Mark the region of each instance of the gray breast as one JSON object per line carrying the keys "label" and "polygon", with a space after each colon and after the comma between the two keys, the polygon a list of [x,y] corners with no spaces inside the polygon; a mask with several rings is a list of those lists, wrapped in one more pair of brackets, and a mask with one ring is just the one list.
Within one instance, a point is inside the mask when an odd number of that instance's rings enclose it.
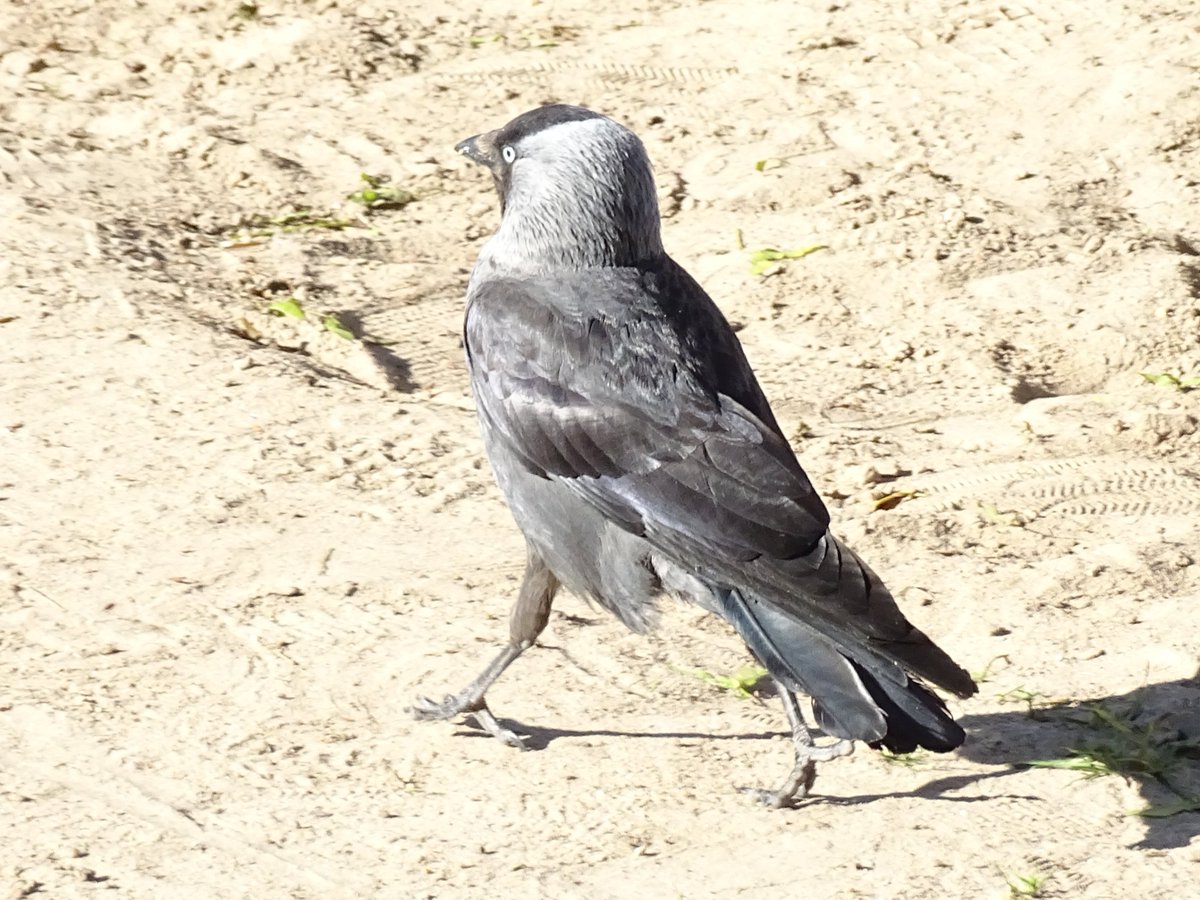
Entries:
{"label": "gray breast", "polygon": [[564,479],[532,475],[504,447],[503,442],[491,439],[487,423],[482,424],[486,452],[513,516],[528,541],[533,545],[560,582],[575,594],[600,604],[635,632],[645,632],[654,626],[657,614],[655,599],[662,589],[651,560],[652,548],[645,540],[612,523],[598,509],[577,495]]}

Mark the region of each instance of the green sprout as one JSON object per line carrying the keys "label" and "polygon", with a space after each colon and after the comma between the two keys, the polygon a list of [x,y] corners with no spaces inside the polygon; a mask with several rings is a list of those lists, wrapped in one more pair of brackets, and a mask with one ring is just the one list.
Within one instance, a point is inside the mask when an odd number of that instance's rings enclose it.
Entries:
{"label": "green sprout", "polygon": [[911,752],[905,753],[895,753],[883,747],[880,751],[881,757],[890,764],[901,766],[908,768],[914,768],[927,761],[927,752],[920,748]]}
{"label": "green sprout", "polygon": [[892,510],[904,501],[924,496],[925,492],[918,489],[904,489],[891,491],[875,498],[872,505],[873,511]]}
{"label": "green sprout", "polygon": [[1032,767],[1061,769],[1078,772],[1086,779],[1117,775],[1127,780],[1135,778],[1151,778],[1175,794],[1180,799],[1132,811],[1132,815],[1147,817],[1166,817],[1185,812],[1200,811],[1200,797],[1188,794],[1172,785],[1171,778],[1186,767],[1188,761],[1200,758],[1200,738],[1190,738],[1167,726],[1165,716],[1139,723],[1137,706],[1120,711],[1100,702],[1081,707],[1086,717],[1072,716],[1067,721],[1087,728],[1094,736],[1066,750],[1063,757],[1033,760],[1026,763]]}
{"label": "green sprout", "polygon": [[1054,705],[1054,701],[1048,696],[1036,690],[1029,690],[1022,685],[997,695],[997,699],[1001,704],[1022,703],[1026,705],[1026,715],[1033,720],[1041,721],[1045,719],[1044,710]]}
{"label": "green sprout", "polygon": [[760,276],[775,262],[783,260],[800,259],[821,249],[826,249],[827,245],[815,244],[800,248],[785,250],[774,248],[762,248],[751,253],[750,264],[752,274]]}
{"label": "green sprout", "polygon": [[729,676],[716,674],[703,669],[695,669],[690,674],[702,681],[713,685],[721,689],[726,690],[743,699],[751,699],[753,693],[768,675],[768,671],[759,666],[743,666]]}
{"label": "green sprout", "polygon": [[390,177],[360,173],[360,179],[366,184],[363,188],[347,195],[347,199],[362,205],[369,210],[400,209],[416,200],[416,194],[390,184]]}
{"label": "green sprout", "polygon": [[974,671],[970,673],[972,679],[978,683],[985,683],[991,680],[991,676],[993,667],[998,661],[1002,660],[1008,663],[1012,662],[1007,654],[1000,654],[991,658],[982,670]]}
{"label": "green sprout", "polygon": [[346,340],[354,340],[354,336],[352,332],[344,326],[336,314],[328,314],[323,319],[323,325],[326,330],[335,335]]}
{"label": "green sprout", "polygon": [[290,297],[286,299],[272,301],[267,308],[269,313],[300,319],[305,319],[305,313],[300,303],[297,299]]}
{"label": "green sprout", "polygon": [[[307,315],[300,302],[294,296],[289,298],[272,301],[267,307],[267,311],[278,316],[305,320]],[[328,313],[321,317],[322,326],[327,331],[345,340],[355,340],[355,336],[341,321],[336,313]]]}
{"label": "green sprout", "polygon": [[234,236],[235,240],[244,240],[252,238],[268,238],[280,233],[288,233],[316,229],[338,231],[357,226],[354,221],[304,209],[280,214],[275,216],[259,215],[252,216],[244,225],[230,226],[223,229],[224,233]]}
{"label": "green sprout", "polygon": [[1010,897],[1037,897],[1049,876],[1036,873],[1006,877],[1006,881],[1010,889]]}
{"label": "green sprout", "polygon": [[1167,387],[1182,392],[1186,392],[1200,387],[1200,376],[1184,378],[1171,373],[1162,373],[1140,372],[1141,377],[1147,382],[1158,386]]}

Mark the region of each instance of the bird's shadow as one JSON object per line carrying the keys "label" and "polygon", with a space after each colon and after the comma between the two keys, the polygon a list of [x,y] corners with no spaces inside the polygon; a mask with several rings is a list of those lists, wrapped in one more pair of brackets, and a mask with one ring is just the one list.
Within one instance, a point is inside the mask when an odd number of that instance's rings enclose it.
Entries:
{"label": "bird's shadow", "polygon": [[[501,725],[521,735],[528,750],[535,751],[545,750],[552,743],[561,739],[599,737],[639,739],[652,739],[720,741],[767,741],[781,736],[782,732],[761,732],[741,734],[715,734],[700,732],[663,732],[625,731],[598,729],[575,730],[533,726],[507,719],[497,718]],[[465,723],[471,730],[457,732],[460,736],[491,737],[469,715]]]}
{"label": "bird's shadow", "polygon": [[1064,769],[1082,779],[1097,777],[1119,777],[1137,786],[1145,805],[1129,813],[1138,815],[1147,828],[1146,836],[1134,846],[1139,849],[1160,849],[1185,846],[1200,833],[1200,672],[1189,678],[1146,685],[1127,693],[1070,700],[1051,699],[1020,689],[994,695],[1015,707],[1013,712],[961,716],[959,720],[970,736],[959,752],[963,757],[985,765],[1004,765],[1016,770],[1036,766]]}
{"label": "bird's shadow", "polygon": [[[1142,818],[1148,830],[1137,849],[1159,849],[1185,846],[1200,833],[1200,672],[1197,677],[1145,686],[1129,693],[1069,702],[1055,702],[1021,690],[998,696],[1015,706],[1012,712],[965,715],[958,719],[968,733],[968,740],[957,752],[963,757],[994,768],[990,771],[935,779],[911,791],[844,797],[822,795],[810,801],[858,806],[886,797],[911,797],[950,802],[982,802],[998,798],[996,794],[966,796],[955,793],[984,780],[1008,777],[1034,765],[1071,770],[1081,778],[1107,776],[1123,778],[1138,785],[1146,805]],[[503,725],[523,735],[529,750],[543,750],[558,740],[597,737],[662,740],[765,741],[779,737],[780,731],[726,734],[668,731],[658,732],[594,729],[574,730],[525,725],[511,720],[501,720]],[[1015,794],[1002,796],[1011,799],[1041,800],[1045,798]],[[488,736],[474,728],[462,734]]]}
{"label": "bird's shadow", "polygon": [[337,320],[354,338],[360,341],[362,346],[371,357],[375,365],[393,389],[405,393],[413,392],[418,386],[413,379],[411,367],[408,361],[394,353],[391,348],[377,339],[367,334],[362,317],[356,310],[340,310],[335,313]]}

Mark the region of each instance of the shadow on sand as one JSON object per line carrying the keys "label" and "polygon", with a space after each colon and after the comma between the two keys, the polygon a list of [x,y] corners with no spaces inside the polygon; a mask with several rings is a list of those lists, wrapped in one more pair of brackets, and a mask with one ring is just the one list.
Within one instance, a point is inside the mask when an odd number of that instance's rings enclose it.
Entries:
{"label": "shadow on sand", "polygon": [[[1013,697],[1013,712],[961,716],[959,720],[969,733],[968,742],[956,752],[967,759],[994,768],[986,772],[937,778],[911,791],[849,797],[814,796],[813,801],[860,806],[885,797],[913,796],[933,801],[968,803],[995,800],[996,794],[965,796],[955,793],[985,780],[1010,777],[1038,761],[1074,771],[1081,777],[1121,777],[1138,785],[1148,812],[1141,816],[1148,830],[1138,849],[1184,847],[1200,833],[1200,672],[1194,678],[1145,686],[1129,693],[1062,703],[1043,703],[1028,693]],[[603,736],[636,739],[694,739],[708,741],[767,741],[779,736],[780,732],[715,735],[702,732],[636,732],[605,730],[569,730],[529,726],[503,719],[502,724],[526,736],[529,750],[541,750],[558,740]],[[1012,794],[1008,798],[1037,800],[1041,797]],[[487,736],[473,728],[463,734]]]}

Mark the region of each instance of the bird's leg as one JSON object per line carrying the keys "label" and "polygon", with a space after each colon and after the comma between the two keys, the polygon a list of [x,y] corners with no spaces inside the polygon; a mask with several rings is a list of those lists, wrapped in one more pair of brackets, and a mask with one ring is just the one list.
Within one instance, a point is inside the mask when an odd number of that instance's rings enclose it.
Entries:
{"label": "bird's leg", "polygon": [[548,622],[552,601],[558,587],[558,581],[534,549],[529,546],[527,566],[517,600],[510,615],[510,639],[505,648],[473,681],[457,694],[446,696],[440,703],[423,696],[417,698],[411,709],[417,720],[439,720],[452,718],[463,713],[471,713],[483,729],[507,745],[520,749],[528,749],[519,735],[500,725],[487,706],[484,694],[514,660],[533,644]]}
{"label": "bird's leg", "polygon": [[777,790],[746,788],[742,790],[765,805],[774,808],[789,807],[808,796],[816,779],[816,764],[849,755],[853,752],[853,741],[843,738],[830,745],[817,747],[805,722],[796,695],[776,679],[776,688],[782,700],[791,729],[795,755],[794,766],[783,785]]}

